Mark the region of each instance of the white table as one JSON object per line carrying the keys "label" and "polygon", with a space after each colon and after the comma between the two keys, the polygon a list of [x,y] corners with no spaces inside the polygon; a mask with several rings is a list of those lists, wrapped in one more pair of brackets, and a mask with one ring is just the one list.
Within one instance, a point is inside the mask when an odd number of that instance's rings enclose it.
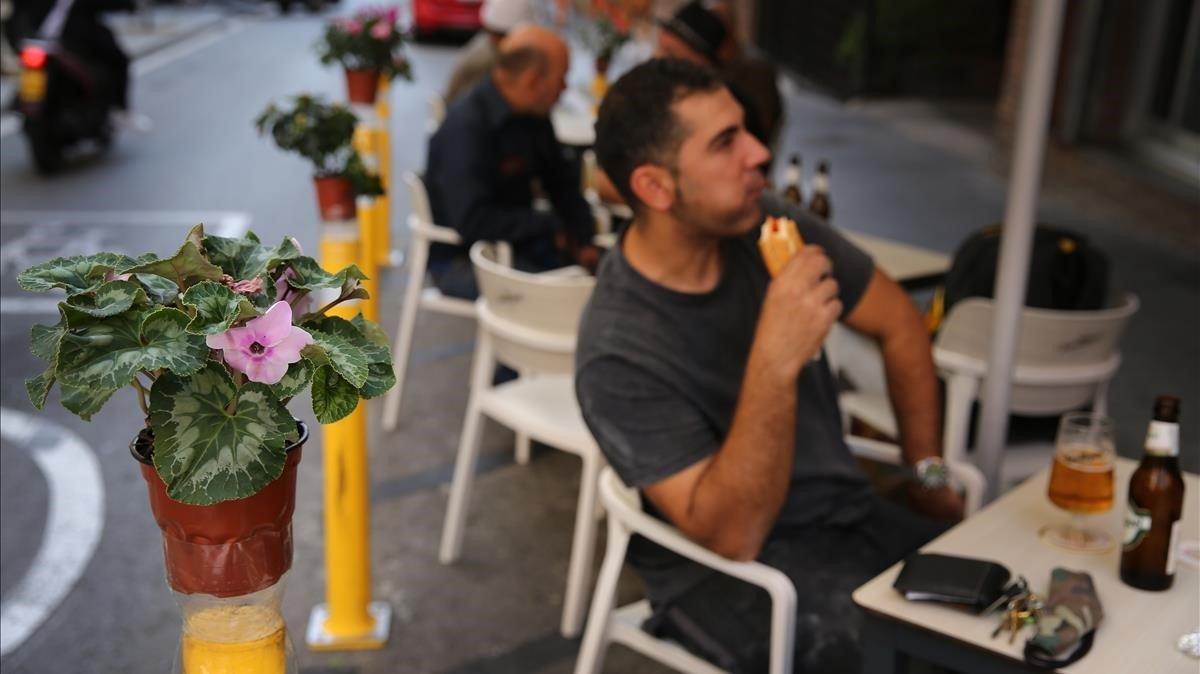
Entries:
{"label": "white table", "polygon": [[[990,559],[1004,564],[1015,575],[1025,575],[1034,590],[1044,594],[1054,566],[1091,573],[1105,612],[1091,652],[1062,672],[1096,674],[1197,674],[1200,664],[1177,651],[1175,645],[1180,634],[1200,628],[1200,582],[1197,568],[1180,560],[1173,588],[1164,592],[1144,592],[1125,585],[1119,580],[1119,545],[1102,554],[1077,553],[1053,547],[1039,539],[1038,530],[1043,524],[1065,520],[1067,515],[1053,506],[1046,497],[1048,471],[1043,471],[924,547],[923,551]],[[999,620],[996,615],[981,617],[938,604],[905,601],[892,587],[901,565],[897,564],[854,591],[853,600],[867,612],[862,639],[865,672],[893,673],[909,653],[961,671],[981,674],[1030,671],[1023,662],[1024,633],[1010,645],[1006,637],[990,638]],[[1137,463],[1118,458],[1116,476],[1116,497],[1114,511],[1092,518],[1119,539],[1129,478]],[[1200,478],[1185,473],[1185,502],[1180,540],[1195,540],[1200,534]]]}
{"label": "white table", "polygon": [[595,143],[594,125],[596,120],[593,100],[588,95],[576,88],[569,88],[563,92],[559,101],[552,110],[550,116],[557,140],[564,145],[583,148],[590,147]]}
{"label": "white table", "polygon": [[841,231],[849,240],[869,254],[881,270],[906,288],[913,289],[938,283],[950,268],[951,260],[950,256],[940,252],[884,238],[843,229]]}

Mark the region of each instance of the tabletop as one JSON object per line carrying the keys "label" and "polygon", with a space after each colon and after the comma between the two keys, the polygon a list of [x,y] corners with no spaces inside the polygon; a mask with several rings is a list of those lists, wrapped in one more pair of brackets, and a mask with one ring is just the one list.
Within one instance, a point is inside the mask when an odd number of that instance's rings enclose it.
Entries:
{"label": "tabletop", "polygon": [[[1058,566],[1091,574],[1105,613],[1090,654],[1062,672],[1095,674],[1139,672],[1159,674],[1196,674],[1199,665],[1175,649],[1181,634],[1200,628],[1200,574],[1195,566],[1178,562],[1173,588],[1164,592],[1146,592],[1127,586],[1118,578],[1120,543],[1100,554],[1074,552],[1051,546],[1037,536],[1041,525],[1067,520],[1068,515],[1051,504],[1046,495],[1048,468],[925,546],[922,551],[989,559],[1004,564],[1015,575],[1025,575],[1034,591],[1045,592],[1052,568]],[[900,569],[899,562],[855,591],[854,602],[875,616],[921,628],[1013,660],[1022,661],[1024,638],[1010,644],[1006,638],[990,638],[998,620],[996,616],[977,616],[939,604],[906,601],[891,587]],[[1120,540],[1129,478],[1138,463],[1117,458],[1114,508],[1110,512],[1090,518],[1092,526],[1103,527]],[[1185,499],[1180,541],[1194,541],[1200,534],[1200,478],[1185,472]]]}
{"label": "tabletop", "polygon": [[894,280],[907,285],[920,284],[925,281],[938,282],[950,268],[951,260],[949,255],[929,249],[877,236],[841,229],[842,233],[852,242],[871,256],[878,267]]}

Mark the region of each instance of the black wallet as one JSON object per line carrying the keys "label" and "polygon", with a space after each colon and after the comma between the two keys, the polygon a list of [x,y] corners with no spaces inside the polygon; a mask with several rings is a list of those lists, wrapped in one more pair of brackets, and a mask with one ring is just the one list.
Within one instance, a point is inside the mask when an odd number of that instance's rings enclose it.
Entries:
{"label": "black wallet", "polygon": [[943,602],[966,606],[981,611],[999,598],[1010,578],[1010,571],[999,563],[977,559],[937,554],[922,554],[918,553],[907,558],[902,569],[893,585],[906,599]]}

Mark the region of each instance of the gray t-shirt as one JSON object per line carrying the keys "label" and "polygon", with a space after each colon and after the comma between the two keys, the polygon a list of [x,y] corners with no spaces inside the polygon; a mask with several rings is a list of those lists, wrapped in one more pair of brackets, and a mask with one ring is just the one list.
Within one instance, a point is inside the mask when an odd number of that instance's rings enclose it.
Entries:
{"label": "gray t-shirt", "polygon": [[[770,278],[756,245],[757,227],[750,235],[723,241],[723,274],[714,290],[700,295],[676,292],[649,281],[628,264],[618,244],[606,255],[580,326],[576,368],[576,389],[584,418],[609,463],[627,485],[641,487],[655,483],[717,452],[729,431],[755,329]],[[869,484],[844,442],[835,384],[825,358],[806,365],[798,379],[795,454],[789,491],[771,538],[799,526],[851,524],[866,512],[871,494]],[[874,269],[873,261],[829,226],[769,195],[762,200],[765,213],[790,216],[797,221],[803,241],[822,246],[830,257],[846,314],[854,307],[865,290]],[[702,579],[708,571],[638,536],[630,546],[629,561],[643,578],[653,603],[666,602]],[[661,518],[648,501],[644,500],[646,511]]]}

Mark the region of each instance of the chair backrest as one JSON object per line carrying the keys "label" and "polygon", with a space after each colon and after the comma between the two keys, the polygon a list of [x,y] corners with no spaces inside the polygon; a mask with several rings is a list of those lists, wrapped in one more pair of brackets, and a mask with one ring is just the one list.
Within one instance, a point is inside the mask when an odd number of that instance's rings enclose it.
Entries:
{"label": "chair backrest", "polygon": [[[1016,357],[1017,375],[1013,381],[1012,408],[1014,412],[1047,413],[1076,409],[1089,401],[1098,384],[1105,382],[1114,373],[1100,374],[1090,383],[1075,383],[1059,386],[1023,381],[1021,373],[1035,373],[1040,368],[1087,367],[1096,365],[1098,373],[1119,354],[1119,342],[1128,319],[1138,310],[1139,302],[1135,295],[1126,293],[1114,307],[1095,311],[1067,311],[1023,308]],[[952,309],[936,339],[935,352],[950,353],[986,363],[990,355],[994,302],[986,298],[971,298],[957,303]]]}
{"label": "chair backrest", "polygon": [[409,190],[412,214],[409,220],[409,226],[414,235],[433,241],[437,241],[450,244],[461,244],[461,238],[454,229],[438,225],[434,223],[427,190],[421,177],[410,171],[405,171],[402,177]]}
{"label": "chair backrest", "polygon": [[594,286],[594,278],[587,276],[526,273],[505,265],[503,251],[499,245],[488,242],[476,242],[470,252],[481,295],[477,310],[481,326],[491,338],[495,356],[498,360],[523,373],[571,373],[574,369],[575,341],[582,312]]}

